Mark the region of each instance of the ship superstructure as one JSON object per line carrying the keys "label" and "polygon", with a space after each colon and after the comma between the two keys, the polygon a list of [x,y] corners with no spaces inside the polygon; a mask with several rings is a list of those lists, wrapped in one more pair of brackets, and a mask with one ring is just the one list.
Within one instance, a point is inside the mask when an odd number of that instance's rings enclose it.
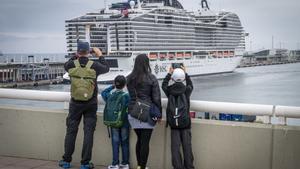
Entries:
{"label": "ship superstructure", "polygon": [[[206,0],[201,1],[202,8],[196,12],[186,11],[178,0],[132,0],[127,2],[115,3],[103,9],[66,21],[66,25],[68,50],[69,55],[75,54],[77,47],[76,45],[78,40],[84,40],[90,42],[91,46],[101,48],[107,58],[113,72],[108,77],[112,78],[113,74],[128,74],[132,69],[135,57],[139,54],[144,53],[148,55],[151,61],[151,67],[158,78],[164,77],[171,63],[182,63],[187,67],[189,74],[196,76],[197,75],[228,72],[232,72],[239,64],[245,48],[245,34],[238,16],[234,13],[222,11],[217,12],[210,9]],[[108,80],[105,76],[101,76],[101,80]]]}

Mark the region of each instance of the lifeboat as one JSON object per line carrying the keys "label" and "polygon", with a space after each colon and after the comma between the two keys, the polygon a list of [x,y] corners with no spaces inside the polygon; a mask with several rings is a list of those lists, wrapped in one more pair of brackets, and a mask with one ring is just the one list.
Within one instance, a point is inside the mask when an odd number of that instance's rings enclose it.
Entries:
{"label": "lifeboat", "polygon": [[175,57],[175,53],[169,53],[168,56],[169,59],[174,59]]}
{"label": "lifeboat", "polygon": [[159,56],[160,59],[166,59],[167,55],[166,53],[160,53]]}
{"label": "lifeboat", "polygon": [[192,56],[191,52],[185,52],[185,58],[191,58]]}
{"label": "lifeboat", "polygon": [[178,59],[182,59],[184,56],[183,52],[177,52],[176,56]]}
{"label": "lifeboat", "polygon": [[223,52],[222,51],[218,51],[218,55],[216,55],[220,58],[223,57]]}
{"label": "lifeboat", "polygon": [[229,57],[229,52],[228,51],[224,51],[223,56],[225,57]]}
{"label": "lifeboat", "polygon": [[158,58],[157,53],[150,53],[148,57],[149,57],[150,60],[156,60]]}
{"label": "lifeboat", "polygon": [[209,55],[214,58],[216,58],[218,53],[216,51],[212,51],[208,53],[210,54]]}

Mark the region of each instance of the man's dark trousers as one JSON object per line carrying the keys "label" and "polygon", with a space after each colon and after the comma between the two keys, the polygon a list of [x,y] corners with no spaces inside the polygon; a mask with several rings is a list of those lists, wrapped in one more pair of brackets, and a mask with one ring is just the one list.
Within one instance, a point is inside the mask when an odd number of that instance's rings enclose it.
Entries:
{"label": "man's dark trousers", "polygon": [[[171,129],[171,146],[172,160],[172,164],[174,168],[175,169],[194,169],[194,167],[193,163],[194,159],[192,150],[191,137],[191,129]],[[182,145],[183,154],[183,158],[184,158],[182,161],[181,149],[180,151]]]}
{"label": "man's dark trousers", "polygon": [[94,101],[84,102],[76,102],[71,100],[71,101],[69,105],[69,114],[66,121],[67,129],[65,140],[65,153],[63,157],[64,161],[69,162],[73,161],[72,160],[72,155],[74,152],[75,147],[75,143],[78,131],[78,127],[80,123],[82,117],[83,115],[84,121],[83,119],[84,127],[84,140],[82,150],[82,159],[81,164],[85,165],[89,163],[91,159],[92,154],[93,142],[94,133],[96,125],[97,118],[96,114],[97,110],[97,101],[95,98]]}

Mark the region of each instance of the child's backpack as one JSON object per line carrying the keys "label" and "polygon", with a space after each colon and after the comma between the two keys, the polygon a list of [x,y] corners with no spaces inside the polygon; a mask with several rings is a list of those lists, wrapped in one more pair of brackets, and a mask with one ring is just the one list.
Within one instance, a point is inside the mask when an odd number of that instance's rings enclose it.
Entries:
{"label": "child's backpack", "polygon": [[127,107],[125,105],[124,97],[126,93],[124,92],[113,92],[107,100],[106,103],[104,110],[103,120],[105,125],[106,125],[109,127],[115,128],[119,128],[123,126],[124,121],[123,121],[127,111]]}
{"label": "child's backpack", "polygon": [[168,99],[167,112],[167,122],[170,127],[174,129],[182,129],[187,128],[190,124],[190,116],[188,110],[188,104],[187,99],[185,94],[184,93],[182,94],[177,96],[169,95]]}
{"label": "child's backpack", "polygon": [[91,67],[93,63],[93,61],[88,61],[88,62],[85,67],[81,67],[81,66],[78,60],[75,60],[74,62],[75,66],[76,67],[69,70],[69,74],[71,81],[71,96],[74,100],[81,101],[87,101],[93,97],[93,95],[95,87],[96,71],[93,69],[91,69]]}

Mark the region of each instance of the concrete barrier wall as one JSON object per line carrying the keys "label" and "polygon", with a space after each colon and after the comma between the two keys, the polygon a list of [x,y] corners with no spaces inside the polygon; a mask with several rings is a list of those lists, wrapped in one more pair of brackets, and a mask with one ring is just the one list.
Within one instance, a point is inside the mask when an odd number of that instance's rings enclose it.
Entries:
{"label": "concrete barrier wall", "polygon": [[[300,165],[300,127],[284,126],[277,126],[262,124],[232,122],[201,120],[194,120],[192,127],[192,140],[196,169],[298,169]],[[60,160],[63,153],[64,139],[66,127],[65,122],[67,115],[67,111],[42,110],[37,108],[29,109],[10,107],[0,107],[0,155],[22,157],[51,160]],[[150,168],[157,169],[171,169],[170,132],[170,128],[166,129],[163,122],[155,128],[151,141],[150,149],[149,164]],[[98,115],[98,123],[95,133],[93,155],[93,162],[96,164],[107,165],[111,163],[111,146],[106,127],[102,123],[102,117]],[[77,138],[75,155],[73,157],[76,162],[80,162],[81,146],[83,139],[82,125]],[[130,132],[130,136],[131,166],[136,166],[135,153],[135,147],[136,137],[134,132]]]}

